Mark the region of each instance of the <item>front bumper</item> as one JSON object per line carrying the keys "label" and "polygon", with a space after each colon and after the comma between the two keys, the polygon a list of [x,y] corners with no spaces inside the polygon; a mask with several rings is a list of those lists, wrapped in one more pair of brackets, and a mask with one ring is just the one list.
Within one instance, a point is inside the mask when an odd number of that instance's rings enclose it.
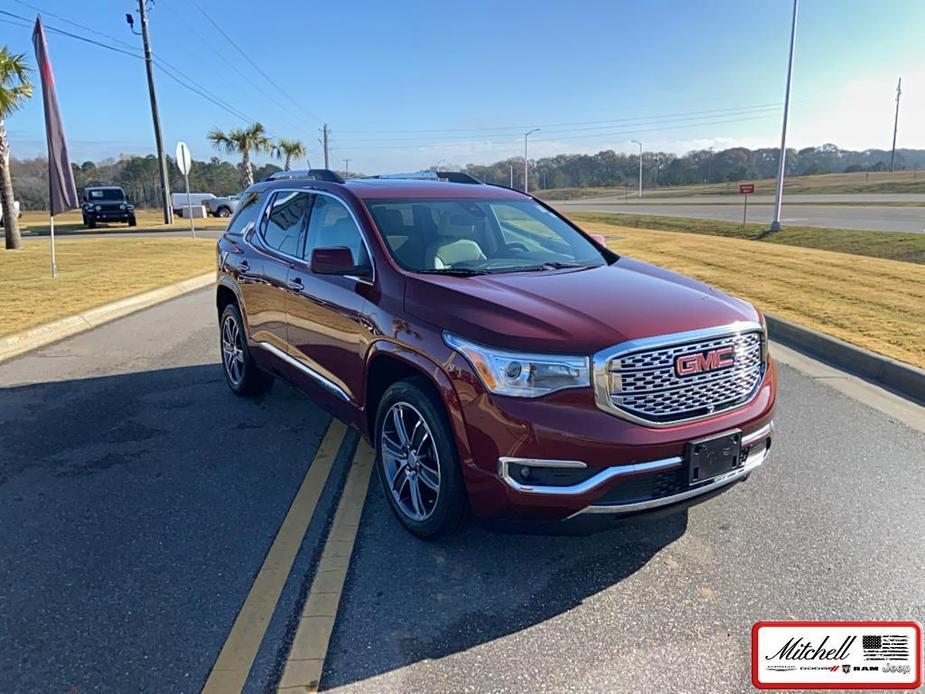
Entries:
{"label": "front bumper", "polygon": [[[711,496],[745,479],[767,459],[773,428],[772,422],[776,393],[776,374],[772,363],[752,400],[736,409],[705,420],[668,428],[652,428],[618,418],[595,407],[587,395],[577,390],[538,400],[490,397],[482,392],[460,393],[468,456],[462,458],[471,507],[477,516],[516,520],[550,521],[604,515],[621,517],[679,506]],[[684,455],[686,443],[732,431],[741,432],[742,452],[738,466],[726,473],[698,484],[690,485]]]}
{"label": "front bumper", "polygon": [[114,221],[115,222],[127,222],[135,215],[133,210],[104,210],[83,211],[83,214],[87,219],[102,222]]}

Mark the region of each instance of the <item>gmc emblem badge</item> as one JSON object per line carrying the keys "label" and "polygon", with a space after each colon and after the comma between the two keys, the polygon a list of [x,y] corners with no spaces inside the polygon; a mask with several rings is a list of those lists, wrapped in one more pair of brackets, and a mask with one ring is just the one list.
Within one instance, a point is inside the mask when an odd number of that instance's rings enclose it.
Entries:
{"label": "gmc emblem badge", "polygon": [[728,368],[734,366],[735,362],[734,348],[730,346],[716,349],[701,353],[685,354],[677,357],[675,361],[675,370],[678,376],[690,376],[695,374]]}

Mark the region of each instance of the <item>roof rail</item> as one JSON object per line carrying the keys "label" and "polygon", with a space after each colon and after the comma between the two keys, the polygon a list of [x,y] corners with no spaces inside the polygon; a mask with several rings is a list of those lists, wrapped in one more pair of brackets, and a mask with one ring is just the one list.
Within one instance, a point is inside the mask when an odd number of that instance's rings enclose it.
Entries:
{"label": "roof rail", "polygon": [[468,184],[476,184],[480,185],[484,183],[466,172],[438,171],[426,170],[417,172],[381,174],[370,176],[366,178],[389,179],[423,180],[440,181]]}
{"label": "roof rail", "polygon": [[271,181],[295,179],[306,179],[324,181],[338,183],[344,183],[345,181],[340,175],[333,171],[328,169],[309,169],[307,170],[290,170],[280,171],[270,174],[264,181]]}

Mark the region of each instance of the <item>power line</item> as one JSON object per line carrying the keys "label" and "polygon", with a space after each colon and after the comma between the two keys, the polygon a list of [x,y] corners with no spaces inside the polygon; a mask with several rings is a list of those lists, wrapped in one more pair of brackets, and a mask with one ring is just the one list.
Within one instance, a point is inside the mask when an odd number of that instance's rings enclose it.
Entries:
{"label": "power line", "polygon": [[194,3],[197,8],[209,22],[232,46],[270,84],[283,96],[297,108],[310,118],[316,121],[320,120],[318,117],[305,109],[294,99],[261,68],[224,30],[198,3]]}
{"label": "power line", "polygon": [[[198,31],[195,22],[185,22],[185,26],[189,29],[199,38],[200,42],[222,61],[226,65],[245,81],[252,87],[268,99],[284,113],[288,122],[299,127],[303,127],[303,118],[297,115],[279,101],[268,91],[263,88],[258,81],[255,80],[243,71],[221,52],[211,44],[207,37]],[[179,13],[174,14],[179,17]]]}
{"label": "power line", "polygon": [[48,16],[52,17],[72,26],[101,35],[123,46],[131,49],[135,49],[134,45],[129,43],[109,34],[102,32],[97,29],[75,22],[62,16],[43,9],[37,6],[22,0],[13,0],[21,5]]}
{"label": "power line", "polygon": [[[703,126],[738,123],[772,118],[776,114],[767,114],[746,118],[724,119],[709,121],[674,124],[650,128],[634,128],[601,133],[587,134],[549,138],[537,138],[534,142],[552,142],[564,140],[582,139],[592,137],[601,138],[622,135],[632,135],[647,132],[668,131],[685,128]],[[370,146],[341,147],[340,151],[391,149],[406,149],[418,147],[426,147],[443,144],[457,144],[461,145],[472,144],[505,144],[513,142],[513,139],[489,141],[484,140],[453,143],[444,143],[424,142],[412,144]]]}
{"label": "power line", "polygon": [[[774,114],[778,113],[778,108],[769,108],[757,109],[750,106],[749,110],[743,109],[738,113],[731,110],[727,113],[690,117],[656,116],[641,118],[624,119],[612,121],[612,125],[554,129],[544,128],[544,133],[549,134],[588,132],[598,131],[594,134],[609,134],[618,123],[622,123],[622,127],[632,126],[633,127],[658,124],[683,123],[692,123],[712,120],[719,117],[732,116],[746,116],[759,113]],[[424,138],[419,137],[399,138],[387,138],[386,142],[407,142],[465,140],[471,141],[474,135],[449,135]],[[375,142],[382,142],[384,138],[357,138],[350,141],[354,143]],[[510,137],[518,133],[499,133],[495,134],[486,134],[485,137],[492,138]]]}
{"label": "power line", "polygon": [[[157,55],[152,53],[154,59],[154,63],[165,76],[226,112],[243,121],[250,122],[254,120],[228,103],[186,74]],[[143,59],[143,56],[76,34],[45,24],[46,30],[95,45],[99,47],[125,54],[138,59]],[[0,13],[14,17],[26,23],[17,26],[30,27],[29,19],[0,9]],[[14,22],[0,19],[12,24]],[[268,131],[271,136],[276,136]],[[73,25],[77,23],[67,22]]]}
{"label": "power line", "polygon": [[436,133],[459,132],[512,131],[519,133],[526,128],[535,127],[550,128],[635,122],[650,120],[654,118],[670,118],[714,114],[718,115],[722,114],[731,115],[731,112],[762,110],[781,107],[781,103],[767,103],[764,104],[672,113],[655,116],[626,117],[614,119],[591,121],[582,121],[502,126],[490,126],[466,128],[457,128],[378,130],[344,130],[340,132],[365,134],[384,133]]}
{"label": "power line", "polygon": [[[143,56],[135,52],[133,52],[107,44],[45,24],[45,29],[49,31],[91,44],[136,58],[141,59]],[[26,22],[31,25],[32,20],[28,18],[4,10],[0,10],[0,14],[6,15]]]}

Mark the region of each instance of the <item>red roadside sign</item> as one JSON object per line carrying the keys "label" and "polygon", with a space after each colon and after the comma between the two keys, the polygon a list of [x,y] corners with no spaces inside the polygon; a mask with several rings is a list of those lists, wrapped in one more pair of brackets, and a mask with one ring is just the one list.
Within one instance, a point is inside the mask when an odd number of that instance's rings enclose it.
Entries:
{"label": "red roadside sign", "polygon": [[755,184],[739,184],[739,193],[744,195],[753,194],[755,190]]}

